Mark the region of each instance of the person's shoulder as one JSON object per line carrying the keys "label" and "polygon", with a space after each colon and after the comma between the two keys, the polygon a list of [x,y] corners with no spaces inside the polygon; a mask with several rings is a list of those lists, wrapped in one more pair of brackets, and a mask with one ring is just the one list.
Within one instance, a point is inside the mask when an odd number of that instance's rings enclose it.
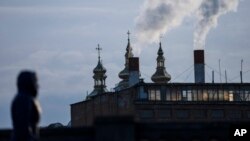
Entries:
{"label": "person's shoulder", "polygon": [[34,105],[40,114],[41,112],[42,114],[42,110],[39,102],[35,97],[33,100]]}

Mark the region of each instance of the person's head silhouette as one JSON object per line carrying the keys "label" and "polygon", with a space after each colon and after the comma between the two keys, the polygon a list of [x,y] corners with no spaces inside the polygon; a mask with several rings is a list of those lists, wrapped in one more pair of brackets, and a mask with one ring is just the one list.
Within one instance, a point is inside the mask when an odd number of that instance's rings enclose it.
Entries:
{"label": "person's head silhouette", "polygon": [[18,75],[17,82],[18,93],[23,93],[28,94],[35,97],[37,96],[38,88],[36,73],[31,71],[23,71]]}

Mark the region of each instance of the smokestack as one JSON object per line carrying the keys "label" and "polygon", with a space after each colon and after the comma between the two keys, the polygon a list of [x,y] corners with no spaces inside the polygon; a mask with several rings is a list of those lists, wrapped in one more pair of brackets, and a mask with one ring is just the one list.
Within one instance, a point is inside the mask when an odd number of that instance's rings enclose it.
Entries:
{"label": "smokestack", "polygon": [[204,50],[194,50],[194,69],[195,83],[205,83],[205,70],[204,55]]}
{"label": "smokestack", "polygon": [[137,83],[139,83],[140,72],[139,69],[139,58],[137,57],[130,57],[129,60],[129,86],[132,86],[136,84]]}

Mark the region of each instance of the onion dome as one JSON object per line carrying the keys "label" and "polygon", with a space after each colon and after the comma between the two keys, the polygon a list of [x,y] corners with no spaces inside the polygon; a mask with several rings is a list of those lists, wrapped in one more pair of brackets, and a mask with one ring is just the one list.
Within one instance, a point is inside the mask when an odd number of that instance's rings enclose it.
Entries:
{"label": "onion dome", "polygon": [[171,81],[171,77],[170,74],[168,74],[166,70],[164,65],[165,59],[163,55],[164,54],[161,46],[161,41],[159,44],[158,54],[157,52],[158,56],[156,60],[157,60],[157,65],[156,72],[152,75],[151,80],[156,83],[167,83],[170,79]]}
{"label": "onion dome", "polygon": [[93,73],[96,73],[94,74],[99,73],[106,73],[106,69],[105,68],[102,64],[100,60],[99,59],[97,66],[94,68]]}

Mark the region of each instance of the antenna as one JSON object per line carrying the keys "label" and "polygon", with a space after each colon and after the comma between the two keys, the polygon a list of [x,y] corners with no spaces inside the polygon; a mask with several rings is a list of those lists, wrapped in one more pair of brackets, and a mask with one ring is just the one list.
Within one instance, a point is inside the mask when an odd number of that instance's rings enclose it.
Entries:
{"label": "antenna", "polygon": [[243,83],[243,75],[242,77],[243,73],[242,75],[243,65],[243,59],[241,59],[241,68],[240,75],[241,83]]}
{"label": "antenna", "polygon": [[214,70],[212,70],[212,83],[214,83]]}
{"label": "antenna", "polygon": [[227,83],[227,71],[225,69],[225,83]]}
{"label": "antenna", "polygon": [[222,82],[221,75],[221,69],[220,62],[220,58],[219,61],[219,70],[220,80],[220,84]]}

